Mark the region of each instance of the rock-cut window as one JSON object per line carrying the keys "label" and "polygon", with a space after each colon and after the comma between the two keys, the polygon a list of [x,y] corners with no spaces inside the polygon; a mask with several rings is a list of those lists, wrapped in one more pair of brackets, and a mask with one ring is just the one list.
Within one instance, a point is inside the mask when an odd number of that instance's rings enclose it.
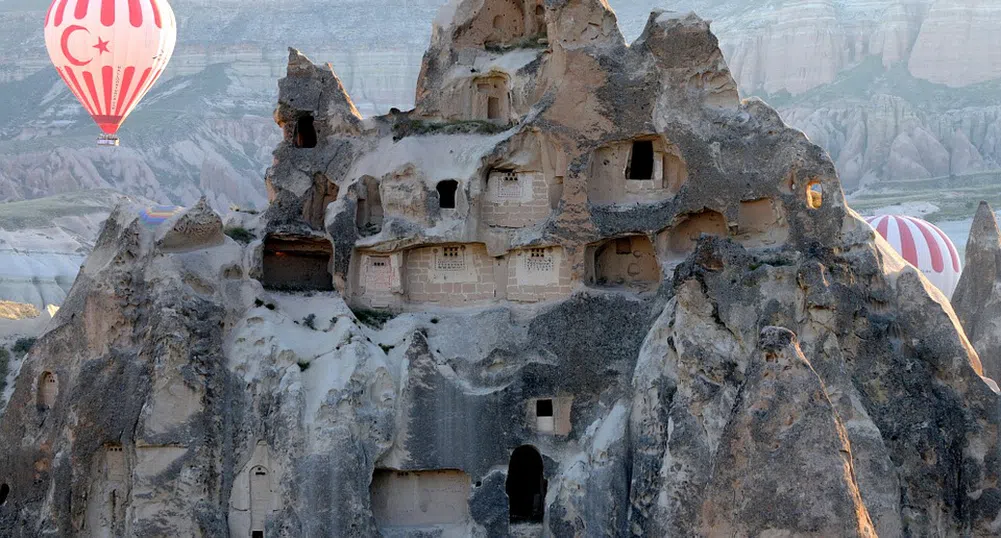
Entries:
{"label": "rock-cut window", "polygon": [[298,148],[314,148],[317,144],[317,135],[314,123],[314,119],[310,114],[297,119],[293,135],[293,145]]}
{"label": "rock-cut window", "polygon": [[812,181],[808,183],[806,192],[807,198],[807,205],[812,209],[820,209],[823,204],[823,189],[822,184],[818,181]]}
{"label": "rock-cut window", "polygon": [[458,188],[458,182],[454,180],[446,180],[438,183],[436,189],[439,196],[440,209],[456,209],[456,195]]}
{"label": "rock-cut window", "polygon": [[58,393],[58,379],[54,373],[50,372],[44,372],[39,380],[38,391],[38,404],[40,408],[47,409],[53,407],[55,403]]}
{"label": "rock-cut window", "polygon": [[627,179],[636,180],[649,180],[653,179],[654,171],[654,154],[653,141],[649,140],[633,141],[627,173]]}

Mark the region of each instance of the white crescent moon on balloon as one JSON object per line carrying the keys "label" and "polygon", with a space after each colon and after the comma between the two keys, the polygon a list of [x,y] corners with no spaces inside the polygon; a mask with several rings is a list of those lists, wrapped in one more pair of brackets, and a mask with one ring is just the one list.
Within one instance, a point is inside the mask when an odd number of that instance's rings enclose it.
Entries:
{"label": "white crescent moon on balloon", "polygon": [[92,58],[82,62],[70,54],[68,46],[68,42],[73,33],[81,30],[87,32],[89,35],[89,30],[82,26],[78,25],[71,25],[66,28],[63,33],[61,39],[61,45],[62,53],[70,64],[74,66],[84,66],[91,62]]}

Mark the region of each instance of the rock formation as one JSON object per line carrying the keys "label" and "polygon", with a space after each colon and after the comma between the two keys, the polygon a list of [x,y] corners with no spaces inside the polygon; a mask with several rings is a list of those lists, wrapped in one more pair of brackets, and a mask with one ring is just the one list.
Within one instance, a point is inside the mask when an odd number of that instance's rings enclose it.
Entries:
{"label": "rock formation", "polygon": [[158,235],[157,244],[160,250],[168,252],[182,250],[199,250],[224,244],[223,219],[211,209],[203,198],[191,209],[178,214],[161,227],[161,231]]}
{"label": "rock formation", "polygon": [[995,47],[985,45],[993,40],[1001,14],[1001,6],[993,2],[976,1],[968,2],[957,0],[939,0],[931,3],[914,44],[908,63],[909,70],[916,76],[929,81],[956,87],[960,87],[991,80],[1001,77],[1001,52]]}
{"label": "rock formation", "polygon": [[987,202],[981,202],[974,219],[966,252],[966,265],[951,303],[970,341],[979,354],[983,364],[984,375],[996,381],[1001,380],[1001,236],[994,212]]}
{"label": "rock formation", "polygon": [[110,190],[95,190],[20,202],[0,204],[0,297],[6,300],[34,305],[39,311],[50,305],[60,305],[69,291],[82,263],[93,247],[105,219],[119,202],[141,204],[140,198],[123,196]]}
{"label": "rock formation", "polygon": [[[332,60],[360,110],[367,116],[412,105],[419,56],[429,37],[425,27],[441,2],[435,0],[353,2],[350,9],[317,0],[254,0],[232,1],[186,0],[179,6],[185,19],[184,38],[161,85],[165,99],[147,100],[125,127],[124,145],[113,158],[83,140],[94,136],[91,121],[65,90],[50,65],[35,23],[45,15],[46,3],[27,5],[0,3],[0,20],[11,35],[0,43],[0,54],[13,60],[0,66],[0,80],[10,105],[0,124],[0,200],[18,200],[100,187],[187,206],[205,194],[220,211],[231,205],[264,205],[259,172],[271,162],[266,150],[277,142],[267,116],[275,94],[272,74],[283,67],[285,36],[296,35],[297,44],[312,57]],[[965,174],[1001,164],[1001,113],[993,97],[1001,74],[1001,57],[991,42],[991,31],[1001,23],[1001,11],[987,1],[929,0],[786,0],[763,3],[757,0],[612,0],[629,37],[640,34],[651,6],[694,9],[711,19],[743,95],[767,96],[789,123],[803,130],[832,154],[849,191],[865,180],[914,179],[900,174],[912,169],[921,177],[945,176],[923,159],[912,159],[908,142],[928,132],[935,152],[928,159],[940,164],[939,155],[975,151],[969,168],[958,158],[950,173]],[[956,130],[972,145],[953,150]],[[895,97],[903,101],[888,110],[885,97]],[[807,95],[816,90],[818,99],[784,99]],[[898,122],[904,114],[915,117],[913,122]]]}
{"label": "rock formation", "polygon": [[[272,74],[284,69],[286,35],[313,58],[330,59],[360,112],[366,117],[413,105],[421,55],[430,38],[430,24],[441,0],[374,0],[352,3],[350,9],[318,0],[250,0],[234,1],[186,0],[176,7],[185,19],[182,42],[158,89],[126,124],[121,149],[93,148],[94,125],[51,68],[37,26],[47,5],[0,2],[0,25],[9,29],[7,40],[0,40],[0,56],[12,59],[0,66],[0,81],[9,104],[0,120],[0,200],[22,200],[103,188],[189,207],[204,195],[216,210],[265,206],[262,172],[271,162],[270,150],[280,139],[270,118],[276,90]],[[651,7],[693,9],[710,19],[743,96],[760,95],[777,108],[783,118],[831,154],[847,192],[893,179],[940,178],[942,188],[948,187],[946,176],[998,169],[1001,162],[1001,110],[995,99],[1001,68],[988,30],[1001,24],[1000,12],[986,2],[975,4],[943,0],[833,0],[829,2],[736,0],[611,0],[624,34],[631,40],[642,31]],[[15,287],[4,284],[0,299],[41,301],[32,278],[47,282],[51,276],[42,269]],[[50,248],[23,253],[31,266],[51,267]],[[75,276],[79,261],[58,269],[67,287]],[[82,257],[72,250],[55,252],[61,258]],[[964,82],[961,89],[927,82]],[[84,239],[87,252],[96,237],[96,230]],[[895,197],[900,185],[884,186]],[[966,200],[955,202],[961,214]]]}
{"label": "rock formation", "polygon": [[417,86],[416,109],[363,119],[333,69],[291,50],[274,117],[283,135],[266,178],[270,207],[248,226],[249,245],[219,235],[219,221],[203,203],[151,230],[124,206],[113,212],[64,305],[19,369],[0,421],[0,532],[15,536],[663,536],[722,535],[815,536],[991,535],[999,533],[998,435],[1001,407],[949,305],[848,207],[827,154],[758,99],[741,100],[708,23],[692,14],[653,12],[641,36],[628,47],[604,0],[452,0],[439,13]]}

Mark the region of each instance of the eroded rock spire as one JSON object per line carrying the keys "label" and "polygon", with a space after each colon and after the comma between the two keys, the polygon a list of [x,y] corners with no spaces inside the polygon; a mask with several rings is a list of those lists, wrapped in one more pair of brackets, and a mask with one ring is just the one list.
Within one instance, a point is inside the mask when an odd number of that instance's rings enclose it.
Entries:
{"label": "eroded rock spire", "polygon": [[952,300],[953,307],[970,341],[978,353],[982,364],[985,376],[997,381],[1001,380],[1001,235],[994,211],[987,202],[982,201],[974,218],[966,250],[965,268]]}

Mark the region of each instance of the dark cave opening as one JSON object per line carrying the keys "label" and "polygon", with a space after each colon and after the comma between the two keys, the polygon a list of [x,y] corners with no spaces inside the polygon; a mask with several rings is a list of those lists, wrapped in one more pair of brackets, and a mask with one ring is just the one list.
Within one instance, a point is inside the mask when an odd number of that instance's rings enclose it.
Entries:
{"label": "dark cave opening", "polygon": [[299,117],[296,123],[293,134],[293,145],[298,148],[315,148],[317,144],[317,135],[314,124],[314,118],[310,115]]}
{"label": "dark cave opening", "polygon": [[654,153],[653,142],[649,140],[642,140],[633,142],[629,165],[627,175],[627,179],[638,180],[648,180],[653,179],[654,165]]}
{"label": "dark cave opening", "polygon": [[510,516],[511,523],[542,523],[544,518],[545,499],[547,483],[544,477],[544,465],[541,455],[534,447],[525,445],[516,449],[511,456],[506,484],[506,491],[509,498]]}
{"label": "dark cave opening", "polygon": [[455,209],[456,205],[456,194],[458,187],[458,182],[453,180],[446,180],[438,183],[436,189],[439,195],[439,205],[441,209]]}

